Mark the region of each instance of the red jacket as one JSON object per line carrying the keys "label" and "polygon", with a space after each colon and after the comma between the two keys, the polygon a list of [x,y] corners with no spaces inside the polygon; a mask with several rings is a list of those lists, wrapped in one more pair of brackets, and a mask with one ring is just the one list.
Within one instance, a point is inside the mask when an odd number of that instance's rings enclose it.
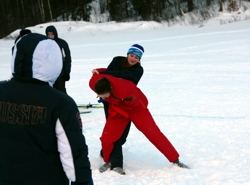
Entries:
{"label": "red jacket", "polygon": [[[104,74],[94,74],[90,80],[89,85],[94,92],[94,87],[97,81],[104,77],[106,77],[111,83],[113,93],[116,98],[111,96],[104,99],[109,102],[109,116],[106,123],[107,127],[105,126],[101,137],[103,154],[105,163],[110,161],[110,156],[114,146],[114,142],[121,136],[129,120],[133,122],[137,129],[141,131],[148,139],[151,143],[155,145],[158,150],[171,162],[175,161],[179,157],[178,153],[170,142],[166,137],[160,130],[156,124],[152,116],[147,108],[148,103],[147,99],[140,89],[136,87],[134,83],[124,79],[119,78]],[[131,96],[135,97],[131,101],[127,101],[121,100]],[[116,121],[120,121],[118,125]],[[119,100],[116,99],[119,98]]]}
{"label": "red jacket", "polygon": [[[109,110],[109,114],[112,115],[115,113],[113,111],[119,112],[118,108],[123,111],[125,112],[123,115],[127,118],[130,113],[134,113],[139,110],[147,108],[148,102],[147,98],[146,97],[141,91],[133,82],[123,79],[111,76],[112,75],[102,74],[93,74],[92,78],[90,79],[89,84],[90,88],[94,91],[94,87],[97,81],[104,77],[105,77],[110,81],[113,93],[117,98],[122,99],[120,100],[119,100],[111,96],[107,98],[105,98],[105,101],[109,102],[111,106],[112,108],[113,106],[113,110]],[[132,96],[133,97],[132,101],[125,101],[121,100]],[[125,116],[126,112],[127,116]],[[97,70],[100,71],[100,69]]]}

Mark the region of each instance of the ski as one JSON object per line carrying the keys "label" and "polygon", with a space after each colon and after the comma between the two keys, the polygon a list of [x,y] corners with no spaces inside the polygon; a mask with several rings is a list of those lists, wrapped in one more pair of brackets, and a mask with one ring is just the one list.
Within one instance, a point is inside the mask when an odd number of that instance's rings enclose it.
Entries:
{"label": "ski", "polygon": [[91,108],[103,108],[103,105],[101,104],[92,104],[88,103],[90,104],[81,104],[77,105],[79,109],[80,108],[88,108],[86,109]]}
{"label": "ski", "polygon": [[79,114],[85,114],[93,112],[89,110],[84,110],[79,112],[81,113]]}

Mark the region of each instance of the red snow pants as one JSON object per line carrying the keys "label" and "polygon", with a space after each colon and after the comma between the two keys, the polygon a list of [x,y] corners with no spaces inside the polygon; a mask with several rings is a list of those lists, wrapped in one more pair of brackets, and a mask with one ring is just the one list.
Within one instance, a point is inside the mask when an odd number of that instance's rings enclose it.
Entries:
{"label": "red snow pants", "polygon": [[[151,114],[147,108],[142,106],[136,111],[123,112],[126,114],[122,114],[122,110],[113,116],[109,115],[104,128],[102,135],[100,139],[102,144],[103,158],[105,162],[110,162],[110,156],[114,146],[114,142],[116,142],[121,136],[130,119],[132,121],[138,130],[142,132],[153,145],[171,162],[173,162],[179,158],[179,154],[165,135],[161,132],[159,128],[156,124]],[[117,111],[120,108],[114,107]]]}

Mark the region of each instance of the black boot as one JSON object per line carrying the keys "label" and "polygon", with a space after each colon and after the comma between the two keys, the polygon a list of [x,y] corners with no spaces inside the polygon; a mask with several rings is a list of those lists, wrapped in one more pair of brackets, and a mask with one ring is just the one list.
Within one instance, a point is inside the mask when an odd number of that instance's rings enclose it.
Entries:
{"label": "black boot", "polygon": [[183,163],[178,160],[180,159],[178,159],[172,163],[175,164],[181,168],[191,169],[188,167],[188,166]]}

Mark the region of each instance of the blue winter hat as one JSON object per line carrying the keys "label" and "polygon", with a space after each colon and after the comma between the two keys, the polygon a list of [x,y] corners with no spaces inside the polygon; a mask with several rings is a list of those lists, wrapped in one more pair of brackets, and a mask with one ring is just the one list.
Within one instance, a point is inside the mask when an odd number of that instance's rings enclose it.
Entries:
{"label": "blue winter hat", "polygon": [[135,54],[136,55],[141,59],[142,56],[144,52],[144,48],[140,45],[139,44],[136,44],[132,45],[129,49],[127,53],[127,55],[130,54]]}

